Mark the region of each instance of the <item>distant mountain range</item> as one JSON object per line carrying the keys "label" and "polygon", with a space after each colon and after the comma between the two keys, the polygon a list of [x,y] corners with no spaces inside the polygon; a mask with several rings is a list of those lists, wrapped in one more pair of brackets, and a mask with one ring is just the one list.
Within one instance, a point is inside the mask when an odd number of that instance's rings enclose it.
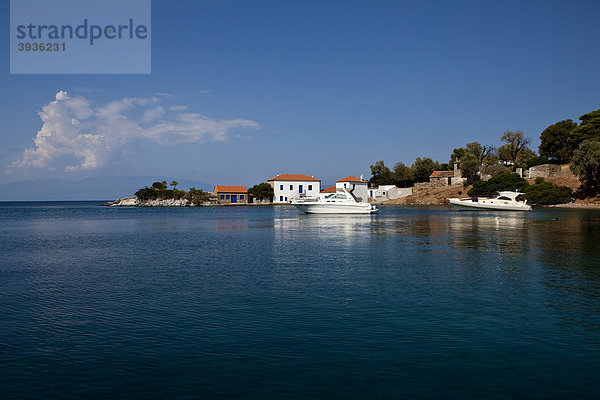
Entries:
{"label": "distant mountain range", "polygon": [[177,179],[170,177],[158,177],[137,176],[133,177],[111,177],[91,178],[73,181],[60,179],[40,179],[14,182],[0,185],[0,201],[56,201],[79,200],[112,200],[133,195],[139,189],[145,186],[151,186],[154,181],[165,181],[169,183],[176,179],[179,183],[177,189],[186,190],[193,187],[207,191],[212,191],[214,186],[205,182],[183,179]]}

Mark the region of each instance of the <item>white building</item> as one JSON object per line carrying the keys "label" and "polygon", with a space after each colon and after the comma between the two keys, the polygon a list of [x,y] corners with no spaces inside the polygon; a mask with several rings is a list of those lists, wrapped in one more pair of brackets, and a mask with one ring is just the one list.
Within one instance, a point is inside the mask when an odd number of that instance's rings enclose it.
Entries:
{"label": "white building", "polygon": [[340,189],[344,188],[350,190],[359,201],[367,201],[369,197],[368,188],[368,181],[362,179],[362,174],[360,178],[352,176],[345,177],[336,181],[336,189]]}
{"label": "white building", "polygon": [[368,190],[369,198],[373,199],[377,201],[381,201],[399,198],[408,196],[412,194],[412,188],[399,188],[394,185],[381,185],[377,188],[372,188]]}
{"label": "white building", "polygon": [[267,180],[274,190],[274,194],[273,203],[285,203],[289,202],[298,195],[304,193],[309,196],[317,196],[320,192],[320,187],[321,181],[313,176],[306,175],[286,174],[278,174],[277,176]]}

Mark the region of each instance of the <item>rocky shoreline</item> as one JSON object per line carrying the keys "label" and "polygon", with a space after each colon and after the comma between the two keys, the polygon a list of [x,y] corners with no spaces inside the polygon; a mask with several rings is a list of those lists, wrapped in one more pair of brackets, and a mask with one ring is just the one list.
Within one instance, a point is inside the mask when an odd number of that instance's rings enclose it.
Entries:
{"label": "rocky shoreline", "polygon": [[127,198],[118,199],[114,201],[103,204],[101,206],[118,207],[176,207],[197,206],[194,204],[190,204],[189,200],[185,199],[177,199],[155,200],[141,201],[135,197],[125,197]]}

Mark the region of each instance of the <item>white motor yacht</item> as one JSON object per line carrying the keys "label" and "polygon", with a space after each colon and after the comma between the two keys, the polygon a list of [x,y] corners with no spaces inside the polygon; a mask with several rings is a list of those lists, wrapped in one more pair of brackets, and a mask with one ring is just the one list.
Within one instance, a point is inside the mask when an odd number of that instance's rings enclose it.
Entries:
{"label": "white motor yacht", "polygon": [[358,201],[356,197],[347,189],[343,189],[335,192],[322,195],[315,197],[308,197],[298,196],[291,201],[291,204],[305,213],[312,214],[370,214],[379,211],[376,207],[370,203]]}
{"label": "white motor yacht", "polygon": [[448,199],[451,204],[460,208],[465,209],[506,210],[509,211],[529,211],[533,208],[527,204],[527,200],[516,199],[524,193],[508,191],[500,191],[498,195],[490,198],[473,196],[470,198],[461,199],[457,198],[452,198]]}

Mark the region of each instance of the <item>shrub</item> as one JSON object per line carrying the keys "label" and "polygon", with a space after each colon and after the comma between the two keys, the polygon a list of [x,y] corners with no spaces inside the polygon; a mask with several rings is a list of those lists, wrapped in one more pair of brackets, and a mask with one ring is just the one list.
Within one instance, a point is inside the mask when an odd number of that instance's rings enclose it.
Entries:
{"label": "shrub", "polygon": [[472,189],[467,192],[468,196],[480,196],[489,197],[494,195],[499,191],[523,191],[528,185],[527,181],[514,173],[506,172],[502,172],[486,181],[479,181],[474,183]]}
{"label": "shrub", "polygon": [[543,181],[543,178],[539,183],[537,178],[535,184],[528,187],[524,190],[525,196],[530,204],[545,205],[562,204],[570,202],[572,199],[571,195],[572,193],[571,189],[565,186],[559,186],[552,183]]}

